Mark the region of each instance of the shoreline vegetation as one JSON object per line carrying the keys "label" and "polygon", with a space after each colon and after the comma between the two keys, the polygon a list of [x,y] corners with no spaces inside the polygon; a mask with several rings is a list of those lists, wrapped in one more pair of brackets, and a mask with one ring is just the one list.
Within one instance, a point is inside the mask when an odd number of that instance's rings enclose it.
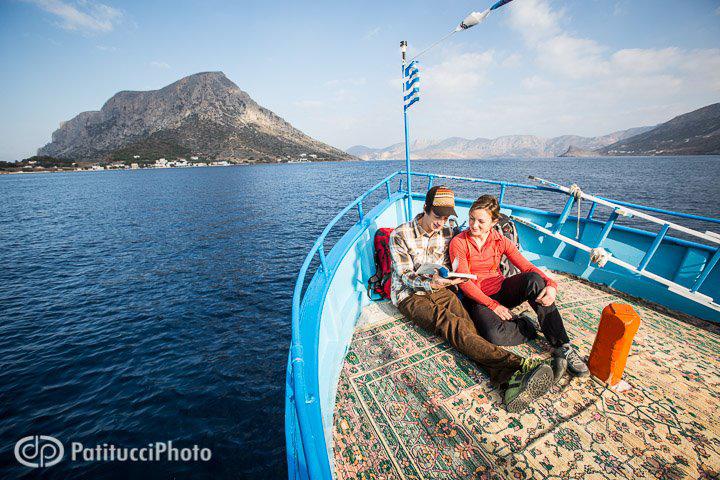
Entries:
{"label": "shoreline vegetation", "polygon": [[[335,159],[319,158],[315,155],[302,155],[298,158],[278,158],[274,161],[234,160],[209,160],[193,156],[189,159],[181,158],[170,160],[160,158],[154,161],[146,160],[103,162],[76,161],[45,156],[36,156],[15,162],[0,161],[0,175],[7,174],[21,174],[100,171],[119,170],[130,170],[184,168],[260,165],[311,163],[331,161]],[[571,154],[566,154],[553,157],[544,157],[548,160],[566,158],[595,158],[599,159],[608,158],[643,158],[675,156],[720,156],[716,154],[692,155],[595,155],[583,154],[579,155]],[[533,157],[495,157],[472,159],[477,161],[492,160],[514,160]],[[358,161],[371,163],[378,161],[404,161],[404,159],[377,159],[370,160],[358,159]],[[415,161],[451,160],[453,159],[411,158]]]}
{"label": "shoreline vegetation", "polygon": [[171,160],[162,157],[156,160],[149,160],[137,158],[130,160],[107,162],[76,161],[48,156],[35,156],[15,162],[0,162],[0,174],[43,173],[94,171],[156,169],[175,168],[214,167],[244,165],[283,163],[307,163],[327,160],[312,154],[301,154],[298,158],[280,157],[273,162],[269,161],[258,162],[253,160],[242,161],[232,160],[212,160],[193,155],[189,159],[183,158],[178,158]]}

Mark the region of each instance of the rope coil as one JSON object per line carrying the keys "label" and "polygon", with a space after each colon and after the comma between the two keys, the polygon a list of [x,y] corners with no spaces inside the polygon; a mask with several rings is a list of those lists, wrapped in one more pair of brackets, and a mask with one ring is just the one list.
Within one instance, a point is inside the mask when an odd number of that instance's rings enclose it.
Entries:
{"label": "rope coil", "polygon": [[569,194],[573,196],[576,200],[580,200],[582,196],[583,192],[577,184],[572,184],[569,188]]}

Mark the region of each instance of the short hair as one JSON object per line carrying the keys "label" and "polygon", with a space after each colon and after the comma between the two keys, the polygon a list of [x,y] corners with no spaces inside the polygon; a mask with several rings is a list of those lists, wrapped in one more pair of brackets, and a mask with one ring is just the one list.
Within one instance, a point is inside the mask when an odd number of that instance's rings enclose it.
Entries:
{"label": "short hair", "polygon": [[482,195],[474,201],[470,208],[470,211],[478,209],[487,209],[490,214],[492,219],[495,220],[499,219],[500,215],[500,207],[498,201],[495,196],[489,195]]}

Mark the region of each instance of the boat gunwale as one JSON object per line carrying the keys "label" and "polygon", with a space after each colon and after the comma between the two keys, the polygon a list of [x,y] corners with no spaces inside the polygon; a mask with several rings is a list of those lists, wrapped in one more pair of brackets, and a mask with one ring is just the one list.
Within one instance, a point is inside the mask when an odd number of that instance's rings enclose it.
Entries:
{"label": "boat gunwale", "polygon": [[[400,172],[394,172],[359,196],[336,215],[323,230],[306,256],[297,277],[293,294],[292,313],[292,336],[287,371],[287,378],[292,381],[293,398],[289,398],[286,391],[286,399],[292,403],[292,409],[297,417],[297,425],[300,431],[309,478],[333,478],[329,470],[330,461],[326,451],[322,423],[322,416],[318,399],[319,394],[317,381],[313,382],[314,391],[309,391],[304,372],[305,358],[300,321],[300,315],[305,298],[302,288],[311,262],[316,253],[320,252],[320,265],[315,271],[305,292],[309,290],[321,269],[326,272],[324,277],[323,294],[326,294],[336,270],[335,265],[328,269],[323,243],[331,229],[353,208],[360,205],[359,211],[362,212],[361,202],[381,187],[386,184],[388,197],[375,207],[373,211],[392,199],[398,195],[402,198],[407,197],[407,192],[391,194],[389,184]],[[345,236],[355,227],[360,227],[353,241],[348,241],[343,255],[365,229],[362,224],[371,218],[360,213],[360,220],[343,234],[340,240],[331,249],[330,253],[343,241]],[[312,347],[311,370],[317,372],[318,363],[317,352],[317,337],[315,343]],[[315,312],[319,324],[325,298],[323,298]],[[318,440],[322,440],[324,448],[314,448],[308,452],[308,444],[317,447]],[[304,401],[306,408],[298,408],[297,398]],[[291,473],[292,463],[288,457],[288,469]],[[286,408],[286,430],[289,422]],[[286,441],[286,448],[290,449],[290,445]],[[308,413],[312,414],[313,419],[309,418]],[[338,262],[343,258],[340,254]]]}

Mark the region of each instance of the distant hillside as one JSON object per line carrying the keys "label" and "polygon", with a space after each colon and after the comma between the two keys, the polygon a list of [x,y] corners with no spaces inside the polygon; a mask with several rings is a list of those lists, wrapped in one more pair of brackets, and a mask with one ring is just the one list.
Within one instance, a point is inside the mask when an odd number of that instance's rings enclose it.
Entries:
{"label": "distant hillside", "polygon": [[662,124],[651,130],[614,143],[598,150],[601,153],[611,155],[699,155],[720,154],[720,103],[716,103],[676,117],[667,122]]}
{"label": "distant hillside", "polygon": [[591,150],[586,150],[571,146],[567,151],[557,156],[562,157],[595,157],[601,155],[597,151]]}
{"label": "distant hillside", "polygon": [[[441,140],[422,139],[411,143],[411,158],[416,159],[468,159],[506,157],[554,157],[567,153],[572,146],[576,150],[588,151],[594,150],[649,130],[655,127],[640,127],[620,131],[597,137],[585,137],[570,135],[548,138],[526,135],[505,136],[492,139],[481,138],[471,139],[452,137]],[[347,149],[348,153],[365,160],[403,159],[404,155],[404,143],[398,143],[387,147],[375,149],[360,145]]]}
{"label": "distant hillside", "polygon": [[260,162],[314,155],[318,160],[351,160],[352,156],[306,135],[272,112],[259,105],[221,72],[203,72],[183,78],[159,90],[147,91],[122,91],[111,97],[99,111],[83,112],[63,124],[52,134],[52,142],[38,150],[38,154],[68,159],[97,161],[126,160],[138,155],[143,159],[195,155],[208,159]]}

